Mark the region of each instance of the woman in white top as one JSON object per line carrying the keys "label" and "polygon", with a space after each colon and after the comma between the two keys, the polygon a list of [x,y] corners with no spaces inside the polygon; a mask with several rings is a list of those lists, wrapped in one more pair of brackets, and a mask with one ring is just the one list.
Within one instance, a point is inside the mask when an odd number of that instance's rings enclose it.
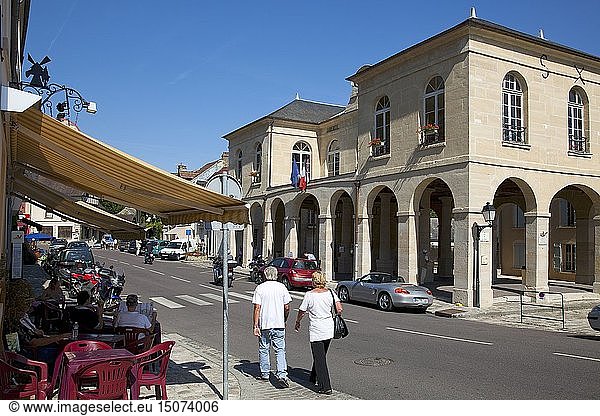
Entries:
{"label": "woman in white top", "polygon": [[326,278],[321,272],[315,272],[312,277],[312,281],[314,289],[307,292],[299,309],[295,325],[295,330],[299,331],[301,320],[307,312],[309,316],[309,336],[313,360],[313,365],[311,370],[310,381],[314,383],[318,383],[319,388],[318,393],[331,395],[332,392],[326,358],[326,354],[333,336],[334,328],[332,314],[332,309],[334,305],[338,313],[342,313],[342,306],[340,300],[334,292],[326,288]]}

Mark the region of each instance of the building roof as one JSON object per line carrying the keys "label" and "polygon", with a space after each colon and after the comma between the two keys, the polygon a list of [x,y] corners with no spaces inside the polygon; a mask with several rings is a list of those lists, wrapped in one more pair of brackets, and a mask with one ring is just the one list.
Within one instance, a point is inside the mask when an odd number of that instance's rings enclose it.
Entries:
{"label": "building roof", "polygon": [[345,79],[356,82],[358,75],[368,72],[377,67],[397,57],[405,54],[426,44],[435,39],[440,38],[450,33],[465,27],[476,27],[503,34],[518,39],[529,41],[543,47],[547,47],[595,61],[600,63],[600,57],[595,56],[570,47],[559,44],[540,37],[532,35],[509,28],[483,19],[472,17],[448,29],[410,47],[399,52],[372,65],[364,65],[360,67],[356,73]]}
{"label": "building roof", "polygon": [[297,98],[284,106],[273,112],[241,127],[225,135],[225,138],[246,127],[258,122],[265,120],[272,119],[299,122],[311,124],[319,124],[344,111],[346,107],[341,105],[321,103]]}

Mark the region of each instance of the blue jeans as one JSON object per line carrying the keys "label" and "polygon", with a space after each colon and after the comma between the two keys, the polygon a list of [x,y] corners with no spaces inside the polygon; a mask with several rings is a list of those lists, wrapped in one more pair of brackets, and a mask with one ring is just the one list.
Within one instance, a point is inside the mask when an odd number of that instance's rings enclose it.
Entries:
{"label": "blue jeans", "polygon": [[287,378],[287,365],[285,353],[285,329],[269,329],[261,330],[261,334],[259,338],[259,364],[262,378],[268,378],[270,371],[270,346],[272,345],[276,355],[277,367],[277,372],[276,374],[278,378]]}

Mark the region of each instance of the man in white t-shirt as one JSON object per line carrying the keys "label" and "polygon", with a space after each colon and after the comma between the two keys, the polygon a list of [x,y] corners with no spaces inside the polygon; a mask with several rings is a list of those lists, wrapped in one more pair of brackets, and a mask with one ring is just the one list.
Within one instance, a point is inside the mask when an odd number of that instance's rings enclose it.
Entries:
{"label": "man in white t-shirt", "polygon": [[276,355],[277,367],[276,375],[282,387],[289,387],[287,376],[287,365],[285,351],[285,326],[289,313],[292,298],[284,285],[277,281],[277,271],[275,267],[269,266],[264,269],[265,281],[257,287],[254,293],[252,302],[254,306],[253,317],[253,332],[259,341],[259,353],[260,375],[258,379],[268,381],[270,372],[270,346],[272,345]]}
{"label": "man in white t-shirt", "polygon": [[143,314],[136,310],[138,306],[138,296],[134,294],[129,294],[126,299],[126,303],[127,311],[123,311],[119,313],[114,327],[131,327],[145,329],[150,330],[152,326],[147,316]]}

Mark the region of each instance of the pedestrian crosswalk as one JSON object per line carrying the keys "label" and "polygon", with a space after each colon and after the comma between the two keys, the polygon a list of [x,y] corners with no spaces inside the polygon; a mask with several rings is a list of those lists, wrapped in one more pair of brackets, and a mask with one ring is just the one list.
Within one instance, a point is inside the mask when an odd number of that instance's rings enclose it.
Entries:
{"label": "pedestrian crosswalk", "polygon": [[[162,296],[150,296],[149,299],[155,304],[160,305],[169,309],[178,309],[193,305],[198,306],[209,306],[217,304],[222,305],[222,294],[218,293],[198,293],[191,295],[187,294],[175,295],[171,296],[177,300],[175,300]],[[253,291],[245,291],[245,293],[240,293],[232,291],[228,291],[228,304],[235,304],[244,301],[251,302],[252,300]],[[293,299],[302,300],[303,296],[298,294],[290,293],[290,294]]]}

